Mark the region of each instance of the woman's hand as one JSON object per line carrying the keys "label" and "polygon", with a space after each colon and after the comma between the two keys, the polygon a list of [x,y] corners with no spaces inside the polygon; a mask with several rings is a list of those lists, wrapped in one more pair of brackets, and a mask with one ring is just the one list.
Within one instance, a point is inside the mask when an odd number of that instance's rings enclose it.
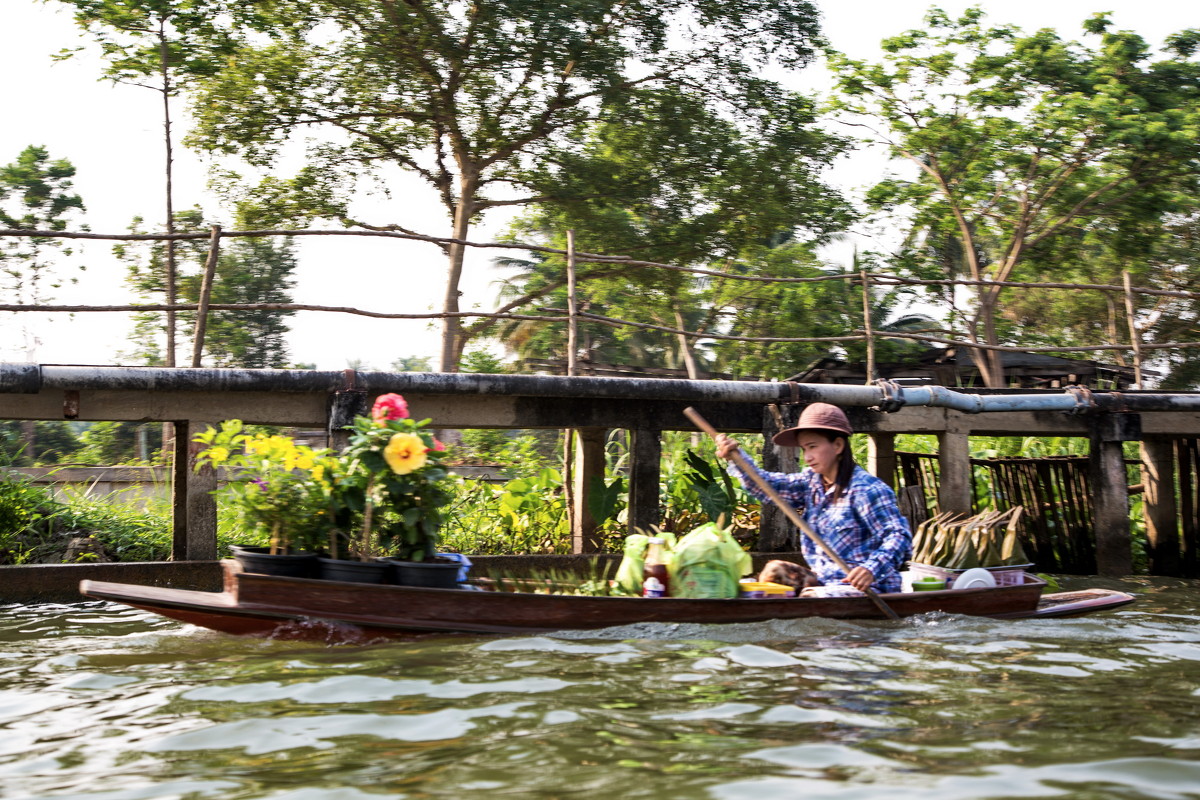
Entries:
{"label": "woman's hand", "polygon": [[874,581],[875,577],[870,570],[862,566],[858,566],[851,569],[845,578],[844,582],[865,593]]}
{"label": "woman's hand", "polygon": [[716,449],[717,456],[727,461],[732,460],[733,454],[739,450],[739,445],[737,441],[730,438],[724,434],[718,434],[715,439]]}

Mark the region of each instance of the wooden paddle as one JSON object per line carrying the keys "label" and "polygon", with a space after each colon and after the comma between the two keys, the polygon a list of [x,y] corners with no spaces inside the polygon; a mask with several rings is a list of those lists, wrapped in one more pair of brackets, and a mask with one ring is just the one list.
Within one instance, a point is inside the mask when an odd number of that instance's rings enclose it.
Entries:
{"label": "wooden paddle", "polygon": [[[807,523],[800,514],[777,493],[756,471],[738,449],[733,454],[732,459],[742,470],[774,503],[787,517],[794,524],[820,548],[844,573],[848,574],[851,570],[844,561]],[[715,440],[719,434],[693,407],[684,408],[684,414],[699,428]],[[880,596],[873,588],[867,586],[866,593],[883,613],[891,620],[900,620],[899,616]]]}

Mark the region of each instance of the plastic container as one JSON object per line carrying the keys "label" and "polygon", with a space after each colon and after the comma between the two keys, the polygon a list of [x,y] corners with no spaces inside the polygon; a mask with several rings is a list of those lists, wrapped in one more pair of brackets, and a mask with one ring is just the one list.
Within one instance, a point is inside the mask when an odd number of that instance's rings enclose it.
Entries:
{"label": "plastic container", "polygon": [[[946,588],[953,588],[953,580],[967,570],[963,569],[952,569],[910,561],[909,568],[914,586],[922,577],[933,577],[938,578],[946,582]],[[985,568],[994,578],[997,586],[1023,585],[1025,571],[1034,565],[1030,564],[1012,565]]]}
{"label": "plastic container", "polygon": [[913,591],[932,591],[943,590],[947,587],[945,580],[931,576],[930,575],[911,581],[911,587]]}
{"label": "plastic container", "polygon": [[743,581],[739,583],[739,598],[768,598],[795,597],[795,590],[791,587],[771,582]]}

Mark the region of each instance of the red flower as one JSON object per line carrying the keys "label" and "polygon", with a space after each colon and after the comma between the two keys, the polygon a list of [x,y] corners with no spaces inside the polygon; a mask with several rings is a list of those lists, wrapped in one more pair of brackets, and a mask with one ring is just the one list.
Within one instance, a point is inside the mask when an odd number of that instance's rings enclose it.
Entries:
{"label": "red flower", "polygon": [[433,439],[433,450],[438,451],[445,451],[446,447],[443,443],[436,439]]}
{"label": "red flower", "polygon": [[404,419],[410,417],[406,401],[400,394],[389,393],[378,397],[372,409],[371,416],[376,423],[381,425],[392,419]]}

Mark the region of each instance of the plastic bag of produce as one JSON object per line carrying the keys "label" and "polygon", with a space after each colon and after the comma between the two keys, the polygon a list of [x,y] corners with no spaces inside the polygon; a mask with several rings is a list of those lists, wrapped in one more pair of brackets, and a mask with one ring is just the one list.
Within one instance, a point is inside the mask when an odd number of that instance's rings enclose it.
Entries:
{"label": "plastic bag of produce", "polygon": [[728,529],[722,529],[714,523],[706,523],[680,538],[673,549],[672,596],[695,598],[735,598],[739,592],[739,578],[750,571],[752,565],[751,558],[732,537]]}
{"label": "plastic bag of produce", "polygon": [[[649,536],[645,534],[636,533],[626,537],[623,557],[615,576],[615,584],[626,594],[642,596],[644,573],[644,562]],[[654,534],[664,540],[663,550],[669,575],[674,576],[673,558],[673,549],[676,544],[675,534],[663,532]]]}

